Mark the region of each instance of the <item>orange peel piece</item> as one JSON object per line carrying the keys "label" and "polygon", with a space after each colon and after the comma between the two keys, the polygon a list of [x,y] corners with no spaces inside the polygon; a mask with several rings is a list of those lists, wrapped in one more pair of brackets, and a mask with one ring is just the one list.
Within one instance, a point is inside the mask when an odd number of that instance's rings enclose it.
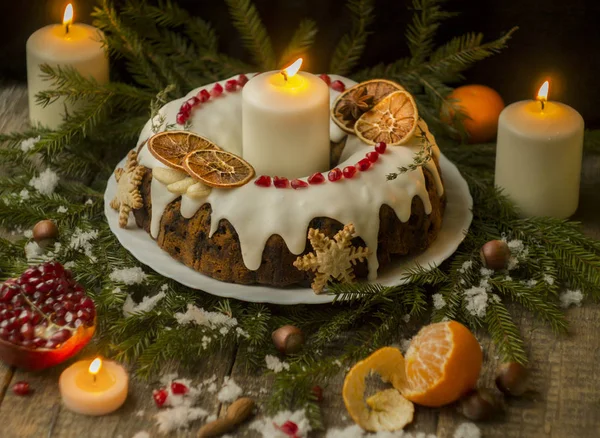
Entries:
{"label": "orange peel piece", "polygon": [[197,134],[187,131],[165,131],[154,135],[148,140],[147,147],[151,154],[162,163],[174,169],[184,171],[183,162],[185,157],[190,153],[197,150],[221,150],[221,148],[209,140]]}

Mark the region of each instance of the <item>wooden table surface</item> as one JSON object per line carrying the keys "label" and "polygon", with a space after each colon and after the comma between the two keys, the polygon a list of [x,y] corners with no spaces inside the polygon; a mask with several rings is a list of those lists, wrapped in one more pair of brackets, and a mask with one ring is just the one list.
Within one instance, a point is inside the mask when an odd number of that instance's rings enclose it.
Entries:
{"label": "wooden table surface", "polygon": [[[556,338],[548,328],[518,309],[513,309],[523,333],[531,362],[532,382],[537,393],[534,397],[511,401],[503,418],[491,423],[479,423],[483,437],[534,437],[579,438],[600,437],[600,305],[588,304],[566,311],[571,326],[569,335]],[[65,364],[40,373],[29,373],[0,364],[0,438],[30,437],[34,438],[67,437],[129,438],[144,430],[152,437],[160,437],[153,416],[158,412],[150,395],[157,382],[131,381],[129,396],[124,406],[113,414],[97,418],[75,415],[61,406],[57,382]],[[215,374],[221,382],[224,376],[231,376],[244,392],[261,403],[266,400],[272,379],[261,375],[247,373],[232,349],[202,363],[186,376],[198,383]],[[588,234],[600,238],[600,159],[585,157],[580,209],[575,219],[582,221]],[[437,434],[438,438],[452,437],[457,426],[465,421],[450,407],[435,409],[417,407],[415,421],[407,430]],[[26,89],[17,87],[0,90],[0,133],[23,128],[27,119]],[[345,373],[341,372],[324,385],[323,411],[326,428],[343,427],[351,425],[340,394]],[[487,336],[478,334],[484,350],[484,368],[479,385],[492,387],[498,359],[493,345]],[[218,402],[214,394],[202,394],[198,405],[214,414],[223,413],[226,407]],[[10,389],[13,383],[20,380],[27,380],[35,391],[28,397],[15,396]],[[175,437],[194,437],[202,422],[198,421],[188,430],[170,434]],[[257,432],[248,430],[247,424],[232,436],[260,436]],[[398,333],[398,340],[409,337],[414,333]],[[325,433],[316,433],[310,436],[321,437]]]}

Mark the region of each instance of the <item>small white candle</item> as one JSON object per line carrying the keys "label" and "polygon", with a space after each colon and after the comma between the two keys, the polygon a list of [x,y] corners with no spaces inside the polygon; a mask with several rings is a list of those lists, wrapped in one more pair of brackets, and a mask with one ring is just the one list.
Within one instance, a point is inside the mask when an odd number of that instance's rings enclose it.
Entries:
{"label": "small white candle", "polygon": [[77,362],[65,370],[60,376],[59,385],[61,396],[64,404],[70,411],[86,415],[98,416],[110,413],[118,409],[125,401],[128,391],[128,376],[124,368],[117,363],[96,358],[92,361],[86,360]]}
{"label": "small white candle", "polygon": [[257,75],[248,82],[243,89],[242,118],[243,157],[254,167],[258,175],[281,176],[291,178],[306,176],[329,169],[330,153],[329,128],[330,124],[329,89],[321,79],[311,74],[303,72],[297,73],[301,63],[301,58],[289,68],[282,71],[273,71]]}
{"label": "small white candle", "polygon": [[42,79],[40,68],[40,64],[48,64],[52,66],[73,67],[84,76],[93,78],[100,83],[107,83],[109,79],[109,67],[108,58],[101,41],[102,34],[97,28],[85,24],[73,23],[73,11],[70,3],[66,9],[63,24],[49,25],[38,30],[31,35],[26,44],[29,109],[31,125],[41,125],[54,129],[62,123],[66,105],[69,112],[77,109],[73,103],[67,102],[62,98],[44,107],[36,102],[36,94],[51,87],[51,83]]}
{"label": "small white candle", "polygon": [[562,103],[547,101],[548,83],[546,82],[540,90],[537,101],[532,100],[513,103],[505,108],[500,115],[498,130],[495,183],[519,208],[524,216],[549,216],[562,219],[571,216],[578,208],[584,128],[583,118],[576,110]]}

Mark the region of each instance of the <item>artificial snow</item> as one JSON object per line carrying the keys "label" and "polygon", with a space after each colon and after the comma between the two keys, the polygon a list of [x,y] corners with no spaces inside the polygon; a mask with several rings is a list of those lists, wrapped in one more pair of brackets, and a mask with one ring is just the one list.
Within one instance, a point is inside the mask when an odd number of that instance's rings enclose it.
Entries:
{"label": "artificial snow", "polygon": [[35,145],[36,143],[40,141],[40,136],[36,136],[38,137],[31,137],[22,141],[20,145],[20,149],[24,152],[26,153],[30,151]]}
{"label": "artificial snow", "polygon": [[143,409],[138,411],[137,410],[136,415],[138,417],[143,417],[145,415],[145,411]]}
{"label": "artificial snow", "polygon": [[413,433],[405,432],[401,430],[392,432],[388,431],[382,431],[371,433],[365,431],[357,425],[351,425],[341,429],[335,428],[327,431],[326,438],[436,438],[435,434],[427,434],[424,432],[417,432]]}
{"label": "artificial snow", "polygon": [[98,230],[84,231],[80,228],[76,228],[71,237],[69,244],[69,248],[75,250],[82,251],[90,260],[95,261],[96,257],[93,255],[92,250],[93,246],[91,242],[98,237]]}
{"label": "artificial snow", "polygon": [[570,307],[571,305],[580,306],[583,299],[583,293],[579,290],[568,290],[560,294],[561,307],[566,308]]}
{"label": "artificial snow", "polygon": [[495,271],[494,270],[483,267],[480,270],[480,274],[484,277],[488,278],[492,276],[493,275]]}
{"label": "artificial snow", "polygon": [[287,421],[293,421],[298,427],[297,438],[307,438],[310,431],[312,430],[304,410],[299,410],[294,412],[286,411],[282,411],[278,413],[273,417],[267,417],[258,419],[250,424],[249,429],[258,431],[263,438],[289,438],[289,435],[286,434],[279,430],[277,426],[281,426]]}
{"label": "artificial snow", "polygon": [[555,278],[548,274],[544,274],[543,278],[544,282],[548,284],[549,285],[554,285],[555,281]]}
{"label": "artificial snow", "polygon": [[158,429],[160,433],[167,434],[175,430],[187,428],[191,422],[208,416],[208,412],[201,408],[192,407],[184,405],[174,407],[162,410],[154,416],[158,424]]}
{"label": "artificial snow", "polygon": [[57,210],[58,215],[59,214],[63,214],[68,212],[68,209],[67,208],[63,206],[59,206]]}
{"label": "artificial snow", "polygon": [[135,435],[134,434],[132,438],[150,438],[150,434],[148,432],[144,431],[139,431]]}
{"label": "artificial snow", "polygon": [[464,262],[459,270],[460,273],[465,273],[472,268],[473,264],[473,261],[471,260]]}
{"label": "artificial snow", "polygon": [[465,298],[466,304],[466,310],[472,315],[481,318],[485,317],[487,308],[487,303],[488,297],[487,292],[485,287],[478,286],[480,287],[472,287],[464,291]]}
{"label": "artificial snow", "polygon": [[34,177],[30,180],[29,185],[35,188],[40,194],[47,195],[51,195],[57,187],[59,180],[59,176],[53,171],[49,167],[36,177]]}
{"label": "artificial snow", "polygon": [[400,349],[402,353],[406,353],[407,352],[409,347],[410,347],[411,341],[413,339],[409,338],[405,338],[400,341]]}
{"label": "artificial snow", "polygon": [[109,276],[110,280],[128,285],[141,284],[146,280],[147,276],[141,268],[142,267],[134,267],[130,268],[117,269],[113,270]]}
{"label": "artificial snow", "polygon": [[243,391],[236,383],[232,378],[226,376],[224,379],[224,383],[217,395],[218,400],[223,403],[230,403],[238,399],[242,395]]}
{"label": "artificial snow", "polygon": [[227,334],[231,328],[232,328],[238,325],[237,319],[219,312],[213,312],[207,311],[192,304],[188,304],[187,311],[184,313],[176,313],[175,318],[180,325],[184,325],[192,323],[201,326],[205,326],[214,329],[218,328],[223,335]]}
{"label": "artificial snow", "polygon": [[453,438],[481,438],[481,432],[477,425],[469,422],[465,422],[458,426],[454,433]]}
{"label": "artificial snow", "polygon": [[35,242],[30,242],[25,245],[24,251],[25,249],[25,255],[27,260],[38,258],[43,254],[43,249]]}
{"label": "artificial snow", "polygon": [[290,366],[288,363],[281,361],[278,357],[271,355],[266,355],[265,357],[266,367],[276,373],[278,373],[284,370],[289,370]]}
{"label": "artificial snow", "polygon": [[30,195],[28,190],[26,189],[22,189],[19,193],[19,197],[22,201],[27,200],[29,199]]}
{"label": "artificial snow", "polygon": [[151,297],[145,296],[142,301],[138,304],[135,303],[130,295],[128,295],[125,302],[123,306],[123,313],[125,317],[127,317],[135,313],[141,313],[148,312],[154,309],[158,302],[165,297],[166,293],[162,291]]}
{"label": "artificial snow", "polygon": [[438,293],[432,295],[434,310],[439,310],[445,307],[446,303],[442,295]]}

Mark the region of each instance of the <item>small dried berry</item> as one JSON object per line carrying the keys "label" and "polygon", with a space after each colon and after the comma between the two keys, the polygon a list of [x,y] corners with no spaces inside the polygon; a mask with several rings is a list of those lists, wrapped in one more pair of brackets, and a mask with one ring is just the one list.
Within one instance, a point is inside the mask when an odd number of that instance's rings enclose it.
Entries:
{"label": "small dried berry", "polygon": [[13,385],[12,389],[14,394],[21,396],[24,396],[30,394],[30,386],[28,382],[22,381],[18,381]]}

